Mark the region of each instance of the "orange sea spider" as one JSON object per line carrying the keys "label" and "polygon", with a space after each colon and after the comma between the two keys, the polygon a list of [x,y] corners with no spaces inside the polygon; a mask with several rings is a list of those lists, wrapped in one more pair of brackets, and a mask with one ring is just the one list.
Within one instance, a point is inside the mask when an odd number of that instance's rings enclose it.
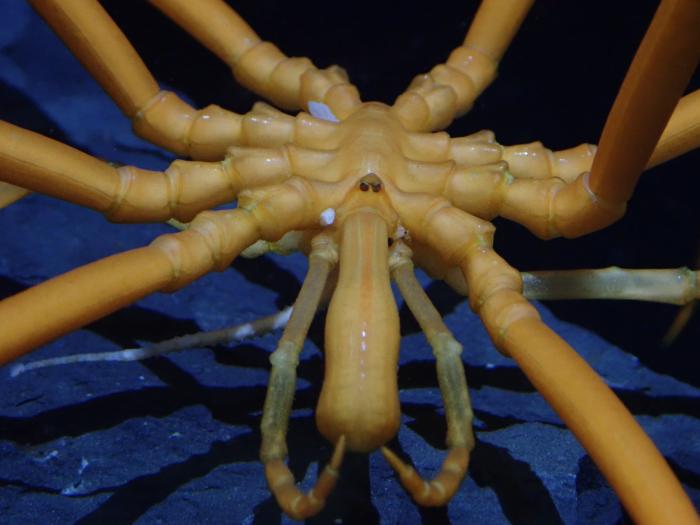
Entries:
{"label": "orange sea spider", "polygon": [[[665,513],[695,515],[663,461],[609,391],[542,323],[520,295],[520,276],[491,250],[492,226],[484,220],[500,215],[520,222],[540,236],[577,236],[619,219],[636,177],[634,154],[625,154],[613,169],[604,161],[587,176],[594,150],[586,146],[554,155],[558,163],[538,162],[550,154],[537,146],[501,148],[485,133],[455,139],[420,132],[443,127],[491,82],[497,61],[526,10],[524,4],[486,2],[467,41],[432,78],[420,80],[392,107],[362,104],[339,70],[317,71],[305,62],[279,62],[272,47],[262,45],[218,2],[204,2],[232,37],[217,33],[216,25],[203,34],[197,18],[206,12],[180,1],[153,1],[225,58],[233,58],[240,81],[284,107],[301,107],[317,115],[292,118],[262,105],[243,118],[213,109],[205,110],[188,132],[179,129],[178,119],[161,120],[171,109],[187,111],[172,94],[156,94],[141,70],[129,77],[127,61],[119,63],[125,45],[89,33],[100,26],[96,3],[34,2],[90,66],[127,113],[135,115],[139,132],[178,153],[206,159],[220,156],[231,143],[238,143],[224,163],[177,163],[163,176],[126,167],[112,168],[7,124],[4,129],[4,181],[97,208],[116,221],[159,221],[174,218],[187,222],[201,211],[239,195],[238,209],[199,214],[187,231],[161,238],[150,247],[116,256],[7,299],[0,307],[5,360],[153,291],[178,288],[212,268],[222,269],[258,237],[273,243],[290,230],[307,233],[287,239],[293,248],[311,252],[312,265],[294,314],[273,361],[272,383],[263,419],[263,459],[271,486],[284,510],[298,518],[317,512],[333,484],[345,442],[354,451],[368,451],[383,446],[399,428],[396,383],[397,318],[388,285],[389,268],[435,349],[448,419],[448,457],[438,479],[427,486],[387,448],[382,449],[415,499],[428,506],[447,502],[463,478],[471,445],[470,410],[456,344],[410,277],[410,257],[464,291],[466,277],[472,302],[501,350],[515,358],[586,446],[637,521],[660,521]],[[300,493],[284,463],[286,426],[294,383],[294,361],[322,294],[326,278],[339,256],[341,269],[327,318],[326,377],[317,414],[320,431],[337,446],[333,461],[311,494]],[[666,2],[660,20],[681,36],[697,15],[685,2]],[[632,464],[641,472],[653,471],[659,486],[673,494],[661,507],[638,479]],[[693,55],[698,43],[690,37],[672,39],[678,56]],[[600,429],[614,423],[628,442],[604,443]],[[643,167],[654,143],[643,132],[632,149],[641,152]],[[546,348],[548,360],[563,360],[549,372],[538,367],[536,351]],[[661,88],[671,112],[680,86]],[[612,142],[631,132],[612,118]],[[578,395],[562,396],[575,379],[585,382]],[[640,444],[633,457],[624,457],[630,441]],[[584,410],[591,397],[599,397],[596,412]],[[661,146],[655,156],[677,155]],[[648,129],[661,132],[653,114]],[[620,180],[609,173],[632,173]]]}

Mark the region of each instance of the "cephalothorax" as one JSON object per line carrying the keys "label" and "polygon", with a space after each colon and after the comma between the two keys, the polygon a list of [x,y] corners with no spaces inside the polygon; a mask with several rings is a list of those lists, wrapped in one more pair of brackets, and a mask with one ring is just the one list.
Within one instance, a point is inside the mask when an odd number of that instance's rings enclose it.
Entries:
{"label": "cephalothorax", "polygon": [[[521,223],[539,237],[575,237],[601,228],[620,218],[641,170],[693,148],[700,139],[687,117],[700,113],[698,92],[684,98],[661,135],[699,55],[700,7],[692,0],[664,0],[608,122],[599,152],[589,144],[555,153],[538,144],[504,147],[487,131],[454,139],[439,130],[465,112],[495,77],[497,65],[531,3],[484,0],[463,45],[427,74],[418,76],[392,106],[363,101],[341,68],[318,69],[307,59],[285,57],[274,45],[263,41],[222,1],[155,0],[151,2],[229,64],[239,82],[284,109],[303,111],[293,117],[261,102],[243,116],[212,106],[196,111],[170,92],[161,91],[117,27],[95,0],[32,0],[34,5],[132,120],[138,135],[194,161],[175,161],[164,173],[114,166],[7,123],[0,123],[0,193],[6,204],[27,188],[103,211],[110,220],[128,222],[178,221],[183,231],[158,237],[151,245],[97,261],[0,302],[0,355],[5,363],[54,338],[154,292],[177,290],[210,271],[226,269],[241,252],[253,256],[271,249],[300,250],[309,255],[309,271],[276,351],[262,420],[262,458],[270,487],[284,511],[297,519],[317,514],[334,485],[345,449],[364,453],[380,448],[413,498],[422,505],[447,504],[465,476],[474,439],[461,350],[412,274],[413,261],[467,295],[499,350],[514,359],[581,441],[639,523],[692,523],[698,516],[665,461],[621,403],[581,358],[545,325],[524,296],[599,295],[595,274],[529,275],[524,278],[492,250],[493,218],[499,216]],[[396,374],[400,323],[390,284],[392,277],[433,347],[448,425],[448,453],[438,477],[428,483],[385,446],[399,430],[400,412]],[[317,427],[336,449],[312,492],[303,495],[285,463],[287,425],[294,393],[298,356],[315,312],[327,300],[325,376],[316,412]],[[649,280],[684,282],[674,300],[695,290],[695,273],[649,274]],[[649,64],[671,54],[677,59],[650,72]],[[652,78],[658,83],[654,98],[639,87]],[[208,211],[237,198],[236,209]],[[621,272],[613,277],[622,284],[629,274]],[[634,106],[635,122],[630,123],[628,106]],[[655,485],[638,481],[652,477]]]}

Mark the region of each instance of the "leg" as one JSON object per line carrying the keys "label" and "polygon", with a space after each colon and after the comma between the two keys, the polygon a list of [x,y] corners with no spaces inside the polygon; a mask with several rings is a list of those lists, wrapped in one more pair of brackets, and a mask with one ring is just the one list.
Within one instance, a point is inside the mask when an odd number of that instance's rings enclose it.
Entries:
{"label": "leg", "polygon": [[474,101],[495,78],[498,63],[524,19],[532,4],[533,0],[519,0],[515,2],[504,0],[483,0],[462,46],[455,49],[445,64],[438,65],[427,74],[417,76],[405,92],[396,99],[393,108],[404,125],[412,131],[430,131],[446,127],[454,118],[468,111]]}
{"label": "leg", "polygon": [[539,179],[556,177],[570,183],[581,173],[590,170],[596,151],[596,146],[589,144],[584,144],[564,150],[554,151],[544,147],[540,142],[508,146],[502,145],[496,142],[493,132],[485,130],[468,136],[450,139],[448,158],[462,165],[458,169],[468,169],[473,166],[481,166],[506,161],[508,172],[517,178],[526,178]]}
{"label": "leg", "polygon": [[295,388],[297,364],[309,327],[318,308],[330,272],[337,261],[337,249],[329,238],[319,234],[312,242],[308,272],[293,308],[291,317],[275,351],[270,358],[272,369],[265,402],[261,427],[263,437],[261,455],[270,488],[284,512],[296,519],[303,519],[315,515],[323,508],[326,498],[335,485],[344,452],[344,435],[338,440],[331,462],[325,468],[313,489],[307,494],[303,494],[297,487],[293,476],[284,462],[287,455],[286,434]]}
{"label": "leg", "polygon": [[382,447],[382,452],[392,466],[399,475],[402,483],[417,503],[426,506],[436,506],[445,505],[453,496],[467,472],[469,455],[474,446],[474,437],[472,427],[473,416],[461,357],[462,347],[454,338],[414,275],[410,249],[400,241],[393,246],[390,262],[393,277],[397,284],[404,299],[417,320],[431,345],[435,356],[439,383],[446,411],[447,427],[447,443],[449,451],[439,474],[430,482],[424,481],[413,467],[406,465],[392,452],[386,447]]}
{"label": "leg", "polygon": [[[700,272],[691,270],[685,267],[673,269],[627,269],[615,267],[600,269],[589,269],[554,271],[537,271],[521,272],[524,298],[539,300],[596,299],[647,301],[679,305],[692,305],[700,296]],[[460,295],[469,296],[469,289],[467,283],[459,267],[455,266],[450,267],[425,245],[413,243],[413,260],[433,278],[443,280]]]}
{"label": "leg", "polygon": [[257,186],[280,182],[291,175],[283,151],[267,150],[265,158],[247,157],[217,162],[176,161],[164,172],[156,172],[125,165],[118,168],[51,139],[7,123],[0,121],[0,176],[4,181],[103,212],[111,220],[119,222],[159,222],[174,217],[180,220],[188,221],[201,211],[235,199],[240,191]]}
{"label": "leg", "polygon": [[[449,158],[466,165],[456,167],[445,180],[437,177],[429,183],[432,188],[443,188],[443,194],[458,208],[486,219],[501,216],[519,223],[541,238],[550,238],[559,236],[576,237],[607,226],[621,217],[626,207],[624,202],[616,203],[599,198],[593,189],[593,173],[588,173],[597,158],[595,146],[584,144],[572,149],[555,152],[542,147],[540,143],[504,147],[495,142],[490,132],[481,132],[473,135],[450,140]],[[697,115],[700,105],[700,93],[690,95],[681,101],[648,166],[665,161],[692,148],[700,138]]]}
{"label": "leg", "polygon": [[32,5],[48,23],[133,123],[136,133],[155,144],[170,150],[180,155],[213,160],[223,156],[228,146],[240,141],[241,116],[212,105],[197,112],[173,93],[162,91],[138,55],[124,35],[96,0],[30,0]]}
{"label": "leg", "polygon": [[647,165],[647,169],[672,159],[700,146],[700,90],[697,90],[681,98],[663,132]]}
{"label": "leg", "polygon": [[220,212],[209,212],[201,215],[188,231],[159,237],[151,245],[108,257],[68,272],[8,298],[0,303],[0,363],[4,364],[57,337],[80,327],[157,291],[168,291],[177,289],[215,268],[224,269],[247,246],[257,239],[259,226],[252,213],[240,210]]}
{"label": "leg", "polygon": [[108,352],[83,353],[16,364],[11,367],[11,376],[15,377],[27,371],[53,366],[86,362],[115,361],[119,362],[138,361],[174,352],[198,347],[213,346],[241,341],[251,337],[256,337],[285,326],[291,313],[291,307],[287,307],[275,314],[257,319],[243,324],[207,332],[200,332],[177,337],[142,347]]}
{"label": "leg", "polygon": [[0,209],[6,207],[20,199],[30,193],[30,190],[4,182],[0,182]]}
{"label": "leg", "polygon": [[700,53],[700,5],[696,0],[663,0],[643,40],[628,72],[604,128],[590,178],[590,189],[599,200],[615,204],[622,204],[630,198],[640,174],[646,165],[693,71],[697,65]]}
{"label": "leg", "polygon": [[288,58],[273,44],[261,41],[259,37],[237,13],[221,0],[202,0],[195,2],[184,0],[151,0],[152,4],[188,32],[231,67],[237,80],[250,90],[273,101],[277,105],[286,109],[307,109],[310,100],[327,104],[338,118],[344,119],[361,103],[356,88],[348,82],[345,72],[336,66],[320,71],[306,58]]}

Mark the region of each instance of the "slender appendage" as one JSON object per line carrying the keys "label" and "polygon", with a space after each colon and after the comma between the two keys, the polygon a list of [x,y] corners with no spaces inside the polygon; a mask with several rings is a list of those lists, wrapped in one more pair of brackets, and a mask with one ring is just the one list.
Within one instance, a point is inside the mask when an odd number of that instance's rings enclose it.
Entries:
{"label": "slender appendage", "polygon": [[446,63],[437,65],[428,73],[415,77],[405,92],[396,99],[393,110],[406,128],[415,131],[428,131],[445,128],[456,116],[462,115],[470,109],[474,101],[495,78],[498,63],[523,21],[533,2],[532,0],[519,0],[515,2],[507,0],[483,0],[468,32],[463,44],[452,52]]}
{"label": "slender appendage", "polygon": [[[537,300],[601,299],[612,300],[636,300],[681,305],[688,305],[700,298],[700,272],[684,267],[673,269],[628,269],[616,267],[597,269],[561,270],[521,272],[524,297]],[[413,245],[413,260],[432,277],[443,280],[458,293],[465,296],[469,296],[469,290],[463,274],[457,266],[449,267],[437,257],[432,256],[424,247]]]}
{"label": "slender appendage", "polygon": [[0,209],[8,206],[30,193],[30,191],[24,188],[0,181]]}
{"label": "slender appendage", "polygon": [[344,71],[336,65],[324,70],[318,70],[308,58],[287,57],[272,43],[263,41],[233,9],[221,0],[200,0],[196,2],[185,0],[150,0],[152,4],[185,30],[232,68],[235,77],[241,84],[255,93],[272,101],[278,106],[290,110],[307,109],[309,100],[327,104],[338,118],[344,118],[361,104],[357,90],[348,80]]}
{"label": "slender appendage", "polygon": [[246,247],[258,238],[260,228],[253,214],[242,209],[202,213],[187,231],[160,236],[148,246],[111,256],[78,268],[21,292],[0,302],[0,364],[4,364],[53,339],[100,318],[157,291],[174,291],[212,270],[223,270]]}
{"label": "slender appendage", "polygon": [[690,303],[700,297],[700,291],[698,287],[698,272],[686,268],[650,270],[635,270],[610,267],[604,269],[586,270],[522,272],[523,292],[526,297],[539,300],[582,299],[609,299],[646,301],[682,305]]}
{"label": "slender appendage", "polygon": [[577,353],[538,319],[531,318],[520,320],[503,329],[501,349],[515,360],[533,384],[576,436],[616,492],[635,523],[659,525],[669,524],[698,524],[700,520],[693,506],[676,477],[653,443],[612,391]]}
{"label": "slender appendage", "polygon": [[314,487],[308,494],[302,493],[296,485],[292,474],[284,462],[287,455],[286,435],[296,384],[296,367],[310,325],[317,310],[330,272],[337,262],[337,249],[329,238],[322,235],[312,241],[308,272],[293,308],[292,314],[274,353],[270,357],[272,366],[263,413],[261,428],[262,438],[261,459],[264,464],[268,483],[280,506],[287,514],[297,519],[303,519],[316,514],[323,508],[326,498],[335,484],[344,451],[345,441],[343,435],[338,439],[333,457]]}
{"label": "slender appendage", "polygon": [[31,4],[47,22],[126,115],[132,120],[135,132],[144,138],[179,155],[209,160],[222,159],[228,146],[238,142],[241,125],[241,116],[213,105],[198,111],[181,100],[173,93],[161,91],[157,83],[125,36],[96,0],[30,0]]}
{"label": "slender appendage", "polygon": [[249,322],[218,330],[188,334],[141,347],[131,348],[116,351],[75,354],[16,364],[11,367],[10,374],[15,377],[25,372],[41,368],[74,363],[111,361],[120,362],[138,361],[178,351],[194,348],[221,345],[241,341],[248,338],[257,337],[286,326],[293,307],[288,307],[275,314],[257,319]]}
{"label": "slender appendage", "polygon": [[484,130],[467,136],[449,139],[449,159],[453,160],[464,168],[494,164],[504,161],[508,164],[508,171],[515,177],[520,178],[539,179],[556,177],[568,182],[575,180],[577,176],[586,171],[590,170],[596,151],[596,146],[589,144],[582,144],[573,148],[557,151],[545,148],[541,142],[508,146],[502,145],[496,142],[493,132]]}
{"label": "slender appendage", "polygon": [[427,482],[410,466],[405,464],[386,447],[382,447],[382,452],[399,476],[404,486],[417,503],[426,506],[438,506],[446,504],[452,498],[466,474],[470,452],[474,446],[474,437],[472,427],[473,417],[461,355],[462,347],[454,338],[414,275],[410,251],[403,243],[399,242],[394,245],[390,262],[393,277],[405,301],[424,332],[433,350],[436,360],[437,373],[446,413],[448,453],[441,470],[433,480]]}
{"label": "slender appendage", "polygon": [[661,346],[668,347],[672,345],[680,335],[696,311],[697,305],[697,301],[692,301],[694,302],[685,305],[681,308],[675,317],[661,340]]}
{"label": "slender appendage", "polygon": [[[661,345],[664,347],[668,347],[673,344],[683,331],[687,324],[696,312],[699,297],[696,296],[693,300],[682,306],[679,310],[668,328],[661,341]],[[696,257],[695,264],[696,268],[700,267],[700,251]],[[698,287],[698,280],[700,280],[700,272],[697,272],[695,278],[695,283]]]}
{"label": "slender appendage", "polygon": [[324,468],[315,485],[307,494],[301,493],[296,485],[293,475],[282,459],[273,459],[265,463],[265,475],[271,490],[275,496],[278,503],[285,513],[294,519],[301,520],[316,515],[323,507],[328,496],[336,485],[340,469],[345,452],[346,440],[344,436],[340,436],[337,441],[330,461]]}
{"label": "slender appendage", "polygon": [[239,158],[228,158],[222,162],[175,161],[163,172],[150,171],[131,166],[116,167],[54,140],[5,122],[0,121],[0,176],[4,181],[100,211],[114,222],[161,222],[173,217],[182,221],[189,221],[199,212],[233,200],[241,190],[281,182],[290,176],[290,168],[282,151],[267,150],[262,154],[241,152]]}
{"label": "slender appendage", "polygon": [[647,164],[647,169],[677,157],[700,146],[700,89],[682,97],[678,103]]}
{"label": "slender appendage", "polygon": [[604,127],[595,160],[591,171],[590,190],[601,200],[612,203],[624,203],[629,199],[641,173],[649,161],[651,155],[698,62],[700,55],[700,3],[696,0],[663,0],[660,5],[630,67]]}

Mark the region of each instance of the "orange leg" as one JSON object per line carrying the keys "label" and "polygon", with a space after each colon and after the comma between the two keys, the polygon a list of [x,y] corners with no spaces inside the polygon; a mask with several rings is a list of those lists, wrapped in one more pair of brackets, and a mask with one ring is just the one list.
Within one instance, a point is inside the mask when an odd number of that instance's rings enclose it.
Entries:
{"label": "orange leg", "polygon": [[415,77],[405,92],[398,97],[394,104],[393,109],[405,127],[413,131],[428,131],[445,128],[454,118],[467,112],[475,100],[495,78],[498,64],[531,7],[533,0],[519,0],[515,2],[504,0],[483,0],[462,45],[453,51],[445,64],[440,64],[432,69],[429,73]]}
{"label": "orange leg", "polygon": [[280,182],[290,176],[290,169],[283,152],[266,151],[264,156],[242,155],[241,159],[231,159],[221,162],[174,161],[165,172],[148,171],[131,166],[116,167],[61,143],[5,122],[0,121],[0,178],[4,181],[103,212],[111,220],[119,222],[157,222],[175,218],[187,222],[201,211],[235,199],[237,194],[244,189]]}
{"label": "orange leg", "polygon": [[0,208],[6,207],[20,199],[30,193],[30,190],[7,183],[4,182],[0,182]]}
{"label": "orange leg", "polygon": [[357,90],[348,80],[344,71],[336,66],[319,71],[308,58],[289,58],[270,42],[264,42],[236,12],[221,0],[202,0],[195,2],[184,0],[150,0],[152,4],[183,28],[232,68],[235,77],[242,85],[254,92],[269,99],[280,107],[287,109],[307,109],[310,100],[327,104],[338,118],[345,118],[361,103]]}
{"label": "orange leg", "polygon": [[[258,238],[258,223],[251,213],[240,210],[202,213],[187,231],[158,237],[151,245],[108,257],[76,269],[0,301],[0,363],[4,364],[49,341],[119,309],[157,291],[171,291],[179,288],[213,269],[224,269],[246,247]],[[211,246],[215,246],[218,253],[214,253]]]}
{"label": "orange leg", "polygon": [[700,146],[700,90],[696,90],[682,98],[678,103],[647,164],[647,169],[684,154]]}
{"label": "orange leg", "polygon": [[107,13],[96,0],[30,0],[32,5],[66,44],[85,67],[117,104],[126,116],[132,120],[135,132],[143,138],[183,156],[206,159],[222,158],[228,146],[239,142],[241,116],[213,105],[198,111],[179,99],[174,93],[162,91],[132,46]]}
{"label": "orange leg", "polygon": [[698,62],[700,55],[700,4],[695,0],[664,0],[659,7],[631,65],[603,130],[598,151],[591,171],[590,189],[599,200],[614,204],[622,204],[630,198],[641,172],[647,164],[660,137]]}

